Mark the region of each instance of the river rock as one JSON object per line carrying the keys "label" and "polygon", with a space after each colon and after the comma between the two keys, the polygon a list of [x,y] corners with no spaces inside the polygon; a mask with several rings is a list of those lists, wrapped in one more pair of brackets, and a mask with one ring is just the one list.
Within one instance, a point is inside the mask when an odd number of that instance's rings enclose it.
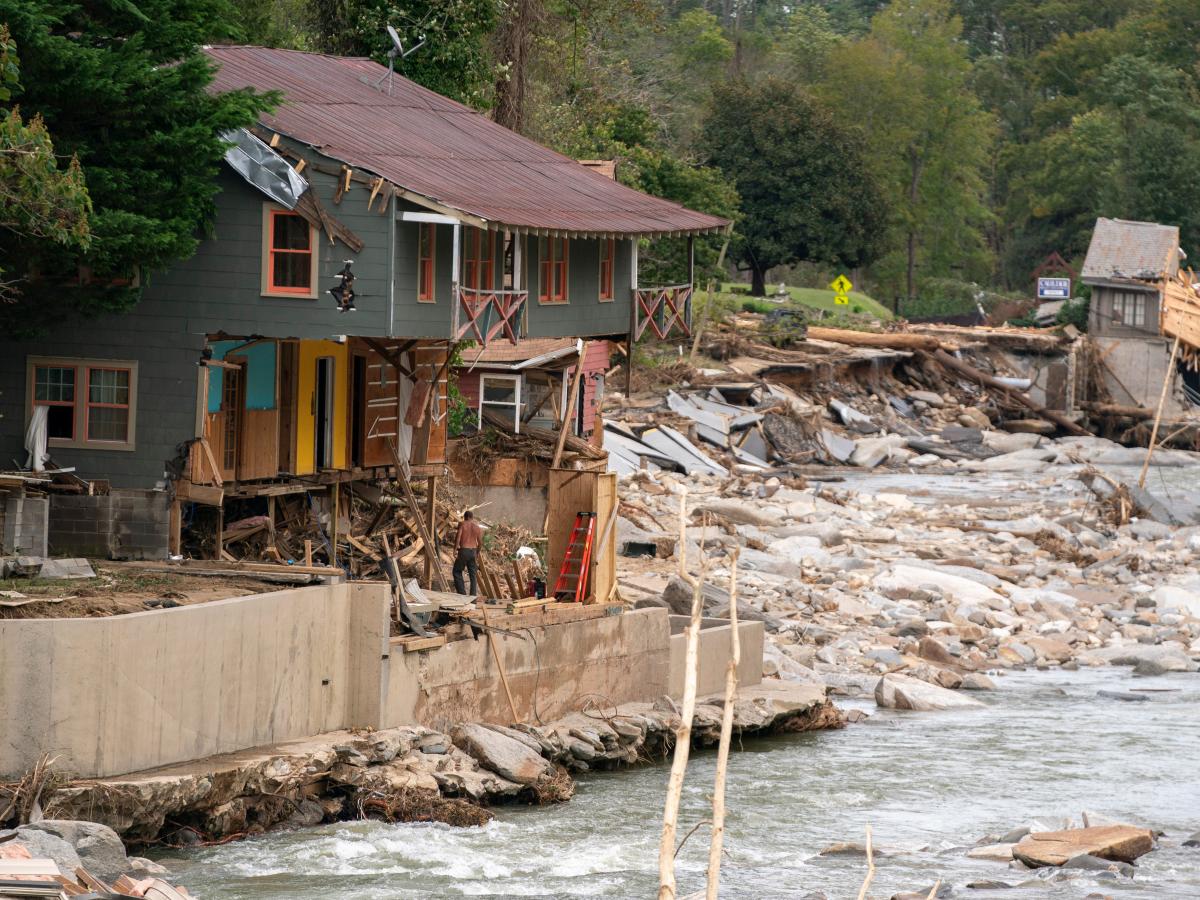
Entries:
{"label": "river rock", "polygon": [[922,637],[918,644],[918,656],[937,664],[947,666],[959,665],[959,662],[940,641],[932,637]]}
{"label": "river rock", "polygon": [[922,711],[943,710],[984,706],[979,701],[944,688],[902,675],[888,674],[879,679],[874,692],[876,702],[879,707],[892,709]]}
{"label": "river rock", "polygon": [[1102,826],[1031,834],[1013,848],[1013,857],[1033,867],[1061,866],[1071,859],[1085,854],[1107,860],[1131,862],[1154,848],[1153,832],[1131,826]]}
{"label": "river rock", "polygon": [[987,675],[980,673],[969,673],[963,677],[960,689],[964,690],[983,691],[987,691],[996,690],[996,684]]}
{"label": "river rock", "polygon": [[551,774],[553,770],[550,763],[523,743],[479,724],[466,724],[455,728],[452,735],[455,744],[483,766],[509,781],[524,785],[531,784]]}
{"label": "river rock", "polygon": [[1194,617],[1200,618],[1200,595],[1192,591],[1173,585],[1160,585],[1151,592],[1150,596],[1158,608],[1176,609]]}
{"label": "river rock", "polygon": [[707,512],[736,524],[748,524],[763,527],[768,527],[780,524],[783,517],[781,513],[760,502],[750,502],[734,499],[711,500],[696,506],[695,512],[700,513]]}
{"label": "river rock", "polygon": [[1200,831],[1197,831],[1184,840],[1183,845],[1185,847],[1200,847]]}
{"label": "river rock", "polygon": [[1013,858],[1014,843],[996,843],[973,848],[967,852],[967,858],[989,860],[1001,862],[1010,862]]}
{"label": "river rock", "polygon": [[53,860],[64,873],[72,873],[82,862],[73,845],[57,834],[28,825],[17,828],[16,843],[25,847],[33,858],[48,858]]}
{"label": "river rock", "polygon": [[897,597],[910,595],[914,591],[930,587],[936,588],[942,595],[970,603],[1002,606],[1007,605],[1005,598],[988,587],[966,577],[936,569],[924,568],[913,565],[896,564],[874,578],[875,589],[889,596]]}
{"label": "river rock", "polygon": [[1104,859],[1088,854],[1081,854],[1068,859],[1061,867],[1065,869],[1078,869],[1113,872],[1132,879],[1134,872],[1134,866],[1129,863]]}
{"label": "river rock", "polygon": [[125,848],[118,834],[106,825],[85,821],[51,819],[25,826],[21,830],[23,835],[36,830],[56,836],[71,845],[82,866],[97,877],[105,881],[114,880],[129,869]]}

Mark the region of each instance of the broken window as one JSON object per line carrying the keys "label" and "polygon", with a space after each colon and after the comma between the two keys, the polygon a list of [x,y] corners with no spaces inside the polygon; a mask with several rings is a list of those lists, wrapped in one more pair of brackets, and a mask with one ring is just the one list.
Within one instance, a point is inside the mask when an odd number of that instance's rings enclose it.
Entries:
{"label": "broken window", "polygon": [[134,450],[134,421],[136,382],[136,363],[125,362],[31,358],[28,362],[28,378],[31,386],[29,414],[36,407],[47,407],[47,440],[50,447],[96,448]]}
{"label": "broken window", "polygon": [[418,302],[435,302],[435,270],[436,226],[432,223],[423,223],[418,223]]}
{"label": "broken window", "polygon": [[482,430],[484,412],[488,411],[503,417],[514,432],[520,432],[520,378],[515,376],[480,375],[480,412],[479,425]]}
{"label": "broken window", "polygon": [[1113,309],[1112,316],[1115,323],[1131,327],[1145,327],[1146,321],[1146,294],[1135,292],[1118,291],[1113,293]]}
{"label": "broken window", "polygon": [[615,239],[609,238],[600,240],[600,277],[599,300],[604,301],[614,300],[613,277],[615,254]]}

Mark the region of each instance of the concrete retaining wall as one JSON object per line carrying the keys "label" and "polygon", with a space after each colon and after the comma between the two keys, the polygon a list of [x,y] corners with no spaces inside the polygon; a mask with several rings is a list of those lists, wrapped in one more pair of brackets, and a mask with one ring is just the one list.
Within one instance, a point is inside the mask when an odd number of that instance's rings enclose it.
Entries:
{"label": "concrete retaining wall", "polygon": [[[405,653],[389,636],[389,590],[386,585],[361,583],[302,588],[109,618],[0,620],[0,781],[19,777],[45,751],[58,758],[58,769],[81,778],[122,774],[342,729],[417,723],[440,729],[462,721],[512,722],[511,713],[487,639],[457,641],[430,651]],[[499,634],[498,647],[521,720],[545,722],[581,708],[591,694],[598,704],[653,700],[667,692],[672,647],[666,610],[649,608],[617,616],[527,629],[528,640]]]}
{"label": "concrete retaining wall", "polygon": [[[724,692],[727,667],[730,657],[730,625],[727,619],[702,619],[699,646],[698,696]],[[762,664],[765,630],[763,622],[753,621],[738,622],[740,659],[738,670],[739,686],[758,685],[762,679]],[[688,616],[671,615],[670,665],[669,688],[672,697],[681,697],[684,689],[686,654],[686,628],[689,621]]]}
{"label": "concrete retaining wall", "polygon": [[34,497],[16,493],[11,494],[0,492],[0,555],[28,555],[44,557],[48,555],[47,531],[49,503],[47,497]]}
{"label": "concrete retaining wall", "polygon": [[[526,721],[549,721],[580,709],[589,696],[602,706],[635,701],[651,701],[666,693],[671,659],[667,612],[662,609],[642,609],[611,617],[526,630],[529,639],[497,634],[497,646],[519,716]],[[440,730],[465,720],[510,724],[512,717],[497,666],[486,638],[456,641],[432,653],[401,653],[397,647],[390,656],[387,695],[381,727],[418,723]]]}
{"label": "concrete retaining wall", "polygon": [[0,620],[0,779],[18,776],[44,751],[58,757],[58,768],[84,778],[114,775],[300,737],[370,722],[371,687],[379,694],[380,628],[387,626],[387,587],[379,585],[338,585],[287,590],[172,609],[95,619]]}

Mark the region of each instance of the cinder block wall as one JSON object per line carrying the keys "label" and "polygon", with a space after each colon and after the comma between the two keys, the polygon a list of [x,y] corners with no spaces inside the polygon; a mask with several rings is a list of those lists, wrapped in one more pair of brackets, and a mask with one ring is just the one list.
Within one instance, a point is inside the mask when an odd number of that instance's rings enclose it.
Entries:
{"label": "cinder block wall", "polygon": [[11,494],[0,496],[0,553],[11,555],[47,556],[48,514],[48,498]]}
{"label": "cinder block wall", "polygon": [[105,496],[53,495],[50,508],[49,548],[52,555],[121,559],[164,559],[168,552],[169,503],[166,492],[151,490],[117,489]]}

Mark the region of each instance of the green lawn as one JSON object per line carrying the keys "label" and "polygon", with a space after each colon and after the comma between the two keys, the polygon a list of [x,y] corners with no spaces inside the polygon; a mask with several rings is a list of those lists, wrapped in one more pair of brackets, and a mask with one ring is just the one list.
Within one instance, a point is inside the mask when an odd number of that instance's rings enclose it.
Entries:
{"label": "green lawn", "polygon": [[[836,305],[834,301],[835,293],[831,290],[788,286],[787,289],[792,298],[792,304],[805,306],[835,313],[853,313],[857,304],[860,312],[872,315],[881,320],[889,320],[893,318],[892,312],[876,300],[863,293],[851,291],[849,295],[850,304],[843,306]],[[733,284],[727,283],[722,286],[725,297],[733,296],[739,300],[752,299],[747,294],[732,294]],[[768,286],[769,290],[773,291],[774,287]]]}

